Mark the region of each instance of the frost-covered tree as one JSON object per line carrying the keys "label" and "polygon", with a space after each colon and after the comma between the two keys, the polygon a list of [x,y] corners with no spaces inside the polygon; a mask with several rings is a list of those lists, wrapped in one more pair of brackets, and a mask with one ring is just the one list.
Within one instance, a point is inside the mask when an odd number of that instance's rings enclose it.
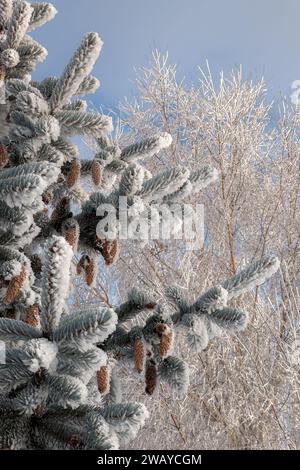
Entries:
{"label": "frost-covered tree", "polygon": [[[99,346],[115,329],[118,315],[108,307],[69,313],[67,298],[69,294],[70,265],[76,248],[71,235],[76,223],[59,224],[58,205],[62,206],[62,194],[69,192],[71,176],[65,178],[64,166],[71,162],[68,174],[72,173],[74,158],[79,153],[67,136],[79,132],[99,136],[111,130],[111,118],[85,112],[85,102],[70,100],[73,96],[87,93],[97,88],[98,80],[88,76],[103,44],[97,34],[87,34],[60,79],[50,78],[39,84],[32,82],[29,75],[37,60],[46,55],[44,49],[29,38],[26,33],[54,16],[55,10],[50,4],[30,4],[21,1],[1,0],[0,20],[1,32],[1,85],[5,99],[1,106],[1,239],[0,243],[1,273],[1,317],[0,336],[5,348],[5,363],[0,365],[0,446],[5,449],[36,448],[62,449],[83,448],[113,449],[135,436],[147,416],[144,406],[139,404],[121,403],[118,395],[108,403],[101,398],[99,373],[108,361],[107,355]],[[48,206],[51,191],[59,202],[53,207]],[[52,213],[51,222],[47,215],[48,211]],[[77,199],[70,193],[70,200]]]}
{"label": "frost-covered tree", "polygon": [[[195,301],[201,292],[237,272],[250,262],[270,252],[277,254],[281,261],[281,273],[262,287],[230,301],[230,305],[248,313],[250,320],[246,331],[232,336],[226,335],[214,341],[200,354],[190,354],[191,349],[182,344],[181,355],[188,361],[191,372],[189,392],[185,402],[178,400],[169,402],[164,394],[156,396],[149,406],[152,421],[163,431],[148,442],[149,448],[171,448],[174,442],[188,449],[195,445],[195,435],[201,435],[201,444],[206,448],[298,448],[297,423],[299,416],[296,405],[298,392],[297,367],[290,352],[299,338],[299,310],[298,306],[299,270],[299,175],[298,170],[299,138],[299,108],[290,103],[289,96],[280,103],[280,121],[276,123],[278,101],[269,107],[267,83],[262,79],[252,81],[242,74],[242,67],[229,73],[212,74],[208,66],[199,70],[199,80],[192,84],[182,78],[167,56],[155,52],[149,66],[138,71],[136,82],[136,96],[132,102],[126,101],[121,108],[124,124],[129,131],[123,134],[123,144],[128,144],[143,135],[166,131],[173,135],[173,145],[163,156],[148,162],[147,169],[163,168],[168,165],[182,165],[192,170],[200,164],[213,164],[219,172],[218,182],[200,195],[205,208],[205,245],[201,251],[190,252],[179,246],[177,250],[168,250],[165,244],[159,243],[143,251],[130,247],[123,255],[120,265],[125,279],[129,276],[136,278],[142,287],[160,293],[171,283],[180,287],[190,301]],[[110,280],[101,275],[98,285],[107,289]],[[257,396],[250,384],[265,384]],[[143,431],[134,445],[138,448],[147,434]],[[120,275],[119,284],[121,292],[126,289]],[[262,403],[272,403],[274,408],[263,407]],[[198,201],[192,194],[189,200],[192,204]],[[136,385],[135,396],[139,398],[139,391]],[[172,414],[176,419],[176,427],[171,418]]]}
{"label": "frost-covered tree", "polygon": [[[72,248],[63,237],[54,237],[47,243],[41,278],[39,312],[39,327],[34,327],[23,321],[4,318],[0,318],[0,337],[7,345],[5,364],[0,366],[0,388],[1,392],[0,407],[1,420],[0,429],[0,444],[2,449],[73,449],[115,449],[119,447],[119,441],[135,435],[147,416],[147,412],[143,405],[132,403],[104,404],[98,391],[97,382],[97,373],[107,362],[107,355],[98,347],[115,329],[118,315],[110,308],[101,308],[67,313],[66,299],[68,294],[70,265],[73,254]],[[31,320],[36,321],[35,311],[31,311]]]}
{"label": "frost-covered tree", "polygon": [[[186,333],[189,344],[202,351],[209,341],[224,330],[238,330],[246,327],[247,315],[227,305],[229,300],[267,280],[278,268],[277,258],[266,257],[205,293],[195,302],[189,302],[176,287],[167,289],[164,301],[138,289],[132,289],[121,306],[72,309],[71,281],[75,266],[78,275],[83,274],[88,288],[93,288],[97,270],[97,255],[101,254],[107,266],[113,264],[122,246],[118,240],[124,228],[124,217],[136,227],[135,242],[144,243],[141,227],[149,221],[149,213],[159,224],[163,217],[159,204],[165,205],[172,214],[175,210],[173,204],[180,204],[191,194],[195,195],[218,178],[216,170],[208,165],[192,171],[178,166],[153,175],[145,168],[144,161],[172,145],[171,135],[164,132],[122,148],[111,136],[112,122],[110,117],[90,111],[81,96],[97,90],[99,83],[90,73],[102,47],[102,41],[96,33],[87,34],[60,77],[49,77],[41,82],[32,81],[30,74],[36,62],[46,56],[45,50],[28,36],[28,32],[52,18],[56,10],[49,4],[31,4],[18,0],[0,0],[0,84],[4,102],[0,104],[0,262],[0,340],[5,342],[6,352],[5,364],[0,365],[0,447],[12,449],[59,448],[114,449],[134,438],[148,415],[142,404],[124,402],[121,391],[127,384],[120,384],[115,366],[122,359],[131,361],[139,373],[144,374],[146,393],[152,395],[158,381],[166,382],[174,392],[185,393],[188,385],[188,367],[186,362],[171,354],[176,331]],[[97,143],[97,153],[92,160],[81,160],[78,149],[71,139],[75,135],[87,136]],[[87,174],[94,189],[88,193],[85,183]],[[174,236],[180,227],[180,219],[171,230]],[[127,206],[120,208],[119,202],[125,198]],[[108,224],[114,236],[106,234]],[[115,210],[110,214],[107,207]]]}

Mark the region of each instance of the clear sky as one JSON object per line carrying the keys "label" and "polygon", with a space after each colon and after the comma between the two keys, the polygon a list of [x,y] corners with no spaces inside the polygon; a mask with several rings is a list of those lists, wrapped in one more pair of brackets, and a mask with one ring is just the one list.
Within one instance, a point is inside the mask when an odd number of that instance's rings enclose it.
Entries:
{"label": "clear sky", "polygon": [[39,64],[34,77],[38,79],[48,75],[59,75],[84,33],[91,31],[98,31],[105,44],[93,73],[100,79],[102,86],[92,100],[98,106],[113,107],[126,95],[130,97],[134,91],[132,81],[135,75],[134,68],[148,64],[151,57],[151,51],[157,48],[162,52],[169,51],[170,62],[178,64],[179,77],[185,76],[187,81],[197,81],[197,65],[203,66],[207,58],[215,75],[222,69],[227,72],[239,64],[243,64],[244,76],[255,78],[263,75],[274,96],[281,92],[289,95],[291,82],[300,78],[300,0],[51,0],[59,12],[55,19],[35,32],[34,36],[48,49],[49,55],[44,64]]}

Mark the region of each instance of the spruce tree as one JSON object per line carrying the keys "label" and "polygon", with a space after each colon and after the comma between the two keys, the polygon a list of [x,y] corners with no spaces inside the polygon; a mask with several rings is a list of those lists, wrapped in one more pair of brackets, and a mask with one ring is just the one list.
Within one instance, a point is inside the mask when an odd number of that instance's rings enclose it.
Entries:
{"label": "spruce tree", "polygon": [[[112,118],[88,110],[83,96],[97,90],[99,82],[91,73],[103,43],[95,32],[86,35],[60,77],[49,77],[40,82],[33,81],[30,75],[37,63],[46,57],[46,50],[27,34],[55,16],[56,11],[50,3],[32,4],[19,0],[0,0],[0,232],[0,339],[5,347],[5,361],[0,366],[0,449],[116,449],[133,439],[148,417],[144,404],[123,402],[121,389],[127,385],[119,383],[116,363],[123,360],[132,361],[138,373],[145,375],[145,393],[152,395],[159,381],[166,382],[175,393],[184,394],[188,386],[188,365],[178,357],[171,355],[176,332],[186,335],[187,343],[200,351],[206,348],[209,340],[226,331],[237,331],[245,328],[248,316],[227,304],[230,300],[266,281],[278,269],[278,259],[267,256],[231,278],[213,287],[194,302],[187,300],[175,285],[167,289],[165,301],[160,303],[148,293],[132,288],[123,303],[115,308],[98,306],[74,310],[70,301],[74,265],[78,275],[83,275],[88,287],[92,288],[97,272],[97,256],[102,255],[107,266],[115,262],[124,242],[119,240],[125,213],[127,222],[134,222],[136,242],[144,243],[141,227],[149,221],[149,213],[159,222],[163,218],[158,204],[163,204],[173,213],[174,203],[181,204],[190,193],[196,194],[218,179],[216,171],[209,165],[192,172],[178,166],[152,176],[142,163],[172,144],[170,134],[157,135],[123,148],[112,137]],[[93,160],[82,159],[72,139],[74,135],[87,136],[99,146]],[[95,190],[87,194],[85,184],[79,185],[88,176]],[[112,215],[99,211],[99,207],[116,209]],[[120,210],[120,198],[126,198],[126,207]],[[106,227],[108,222],[115,236],[107,235]],[[173,234],[179,229],[174,225]]]}

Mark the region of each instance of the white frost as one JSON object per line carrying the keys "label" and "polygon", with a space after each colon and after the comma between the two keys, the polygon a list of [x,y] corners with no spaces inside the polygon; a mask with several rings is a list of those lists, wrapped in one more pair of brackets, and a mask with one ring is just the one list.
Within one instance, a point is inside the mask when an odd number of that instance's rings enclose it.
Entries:
{"label": "white frost", "polygon": [[158,141],[158,145],[160,150],[165,149],[163,148],[168,148],[172,143],[172,137],[169,133],[165,132],[159,136]]}
{"label": "white frost", "polygon": [[47,340],[46,338],[32,340],[27,343],[24,348],[25,352],[32,357],[29,359],[24,361],[24,363],[31,372],[36,373],[40,368],[44,368],[50,372],[54,372],[56,370],[57,362],[57,358],[58,348],[56,344]]}

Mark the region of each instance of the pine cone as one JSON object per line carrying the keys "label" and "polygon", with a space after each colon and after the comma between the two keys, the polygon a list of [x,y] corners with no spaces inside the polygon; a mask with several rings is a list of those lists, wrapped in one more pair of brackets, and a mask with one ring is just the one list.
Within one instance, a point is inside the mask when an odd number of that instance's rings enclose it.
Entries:
{"label": "pine cone", "polygon": [[79,275],[83,273],[84,271],[85,275],[85,280],[88,286],[90,286],[94,283],[97,271],[97,268],[96,259],[91,257],[87,255],[82,255],[78,264],[77,265],[77,274]]}
{"label": "pine cone", "polygon": [[71,163],[70,168],[66,181],[67,186],[69,189],[76,185],[76,182],[77,184],[79,177],[80,179],[81,167],[80,163],[78,160],[74,159]]}
{"label": "pine cone", "polygon": [[51,201],[53,196],[51,192],[49,191],[45,191],[42,195],[42,200],[44,203],[44,204],[48,205]]}
{"label": "pine cone", "polygon": [[82,255],[78,263],[76,268],[77,274],[77,275],[81,275],[84,270],[85,272],[85,255]]}
{"label": "pine cone", "polygon": [[0,169],[5,167],[9,160],[8,161],[8,157],[7,152],[5,148],[1,143],[0,146]]}
{"label": "pine cone", "polygon": [[94,258],[90,258],[88,263],[85,268],[85,279],[88,286],[92,286],[95,280],[96,274],[96,261]]}
{"label": "pine cone", "polygon": [[162,358],[164,358],[168,356],[173,346],[174,338],[174,334],[172,329],[170,328],[169,327],[169,331],[162,335],[160,339],[160,354]]}
{"label": "pine cone", "polygon": [[145,392],[151,396],[154,392],[157,385],[157,368],[156,364],[154,360],[150,359],[151,360],[147,361],[145,378],[146,384]]}
{"label": "pine cone", "polygon": [[116,259],[118,255],[118,241],[116,240],[99,240],[99,245],[100,251],[105,261],[106,265],[111,265]]}
{"label": "pine cone", "polygon": [[68,197],[64,196],[59,200],[54,209],[51,215],[51,221],[54,228],[58,231],[60,232],[63,221],[69,218],[73,215],[70,211],[70,200]]}
{"label": "pine cone", "polygon": [[72,247],[73,251],[76,251],[78,243],[79,237],[79,226],[76,220],[72,219],[74,220],[68,220],[64,223],[63,228],[63,233],[64,237],[71,247]]}
{"label": "pine cone", "polygon": [[146,355],[145,346],[143,340],[139,337],[134,343],[134,358],[135,366],[138,372],[140,373],[144,370],[145,360],[145,353]]}
{"label": "pine cone", "polygon": [[170,326],[164,323],[159,323],[154,327],[154,331],[156,332],[160,339],[160,344],[159,348],[161,357],[164,358],[168,356],[173,345],[174,335],[173,331]]}
{"label": "pine cone", "polygon": [[153,302],[146,304],[145,307],[146,309],[153,310],[156,306],[157,304]]}
{"label": "pine cone", "polygon": [[154,332],[160,337],[168,331],[168,325],[165,323],[157,323],[154,327]]}
{"label": "pine cone", "polygon": [[81,441],[80,437],[76,435],[72,435],[69,440],[68,443],[68,445],[75,449],[79,447],[81,443]]}
{"label": "pine cone", "polygon": [[108,392],[109,386],[109,370],[108,366],[102,366],[98,372],[97,373],[97,381],[98,389],[101,394],[104,394]]}
{"label": "pine cone", "polygon": [[3,303],[7,305],[11,303],[15,300],[19,293],[26,279],[26,272],[25,267],[23,267],[19,275],[11,279],[8,286],[5,296],[3,300]]}
{"label": "pine cone", "polygon": [[102,178],[102,168],[99,162],[95,161],[93,161],[91,168],[91,177],[93,182],[95,186],[100,186]]}
{"label": "pine cone", "polygon": [[26,312],[26,316],[25,323],[33,327],[37,327],[39,322],[39,308],[38,304],[34,304],[28,308]]}

